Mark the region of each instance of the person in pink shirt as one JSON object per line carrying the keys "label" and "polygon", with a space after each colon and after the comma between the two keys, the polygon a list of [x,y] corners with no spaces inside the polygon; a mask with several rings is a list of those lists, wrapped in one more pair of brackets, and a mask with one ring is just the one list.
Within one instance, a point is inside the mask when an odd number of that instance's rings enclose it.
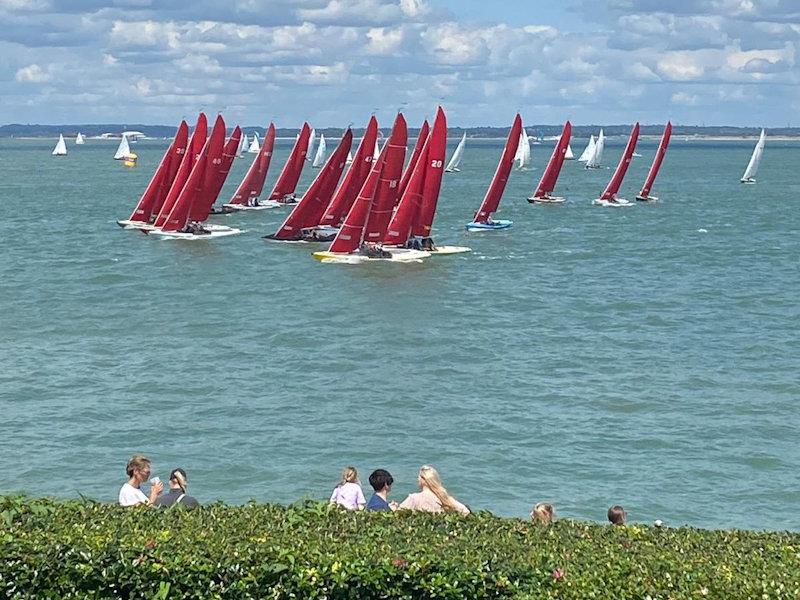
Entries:
{"label": "person in pink shirt", "polygon": [[343,470],[341,481],[334,489],[330,499],[330,503],[343,507],[349,510],[363,510],[366,505],[366,500],[359,482],[357,470],[353,466],[348,466]]}
{"label": "person in pink shirt", "polygon": [[418,484],[421,491],[410,495],[399,505],[399,509],[404,509],[434,513],[455,512],[465,516],[471,514],[469,509],[450,495],[442,484],[438,473],[434,467],[424,464],[420,469],[418,477]]}

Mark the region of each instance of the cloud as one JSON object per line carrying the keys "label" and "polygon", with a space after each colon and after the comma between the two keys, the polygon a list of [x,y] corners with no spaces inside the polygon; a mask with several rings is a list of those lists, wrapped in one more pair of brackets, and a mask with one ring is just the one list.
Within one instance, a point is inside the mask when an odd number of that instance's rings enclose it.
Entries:
{"label": "cloud", "polygon": [[35,83],[41,83],[50,81],[51,75],[40,67],[38,64],[32,64],[17,70],[15,77],[16,81],[20,82]]}

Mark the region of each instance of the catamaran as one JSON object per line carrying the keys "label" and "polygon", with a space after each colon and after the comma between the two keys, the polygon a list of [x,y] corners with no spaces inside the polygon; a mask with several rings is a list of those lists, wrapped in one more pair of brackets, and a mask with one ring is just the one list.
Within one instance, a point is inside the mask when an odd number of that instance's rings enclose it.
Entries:
{"label": "catamaran", "polygon": [[527,134],[524,128],[523,128],[520,134],[516,154],[514,157],[514,161],[518,163],[517,168],[520,170],[525,170],[531,164],[531,155],[530,142]]}
{"label": "catamaran", "polygon": [[595,149],[596,143],[594,135],[591,135],[589,141],[587,145],[578,159],[579,162],[586,162],[593,156]]}
{"label": "catamaran", "polygon": [[[610,181],[600,198],[593,200],[592,204],[609,207],[615,207],[632,206],[632,203],[622,198],[618,198],[617,194],[620,188],[636,147],[638,139],[640,127],[638,121],[633,128],[624,152]],[[600,143],[600,138],[598,138],[598,147]]]}
{"label": "catamaran", "polygon": [[257,210],[273,208],[278,208],[282,205],[274,201],[260,202],[258,198],[261,195],[273,152],[276,133],[274,124],[270,123],[258,156],[254,159],[245,176],[229,201],[222,205],[223,210],[218,212]]}
{"label": "catamaran", "polygon": [[76,137],[75,142],[76,145],[81,145],[85,144],[85,136],[81,133],[79,132]]}
{"label": "catamaran", "polygon": [[54,156],[63,156],[67,155],[67,150],[63,134],[60,134],[59,139],[51,154]]}
{"label": "catamaran", "polygon": [[247,152],[253,154],[258,154],[260,151],[260,147],[258,135],[255,131],[253,137],[248,148]]}
{"label": "catamaran", "polygon": [[636,201],[657,201],[658,198],[650,195],[650,191],[658,173],[662,163],[670,140],[672,129],[671,122],[668,122],[663,132],[659,146],[655,155],[646,179],[644,184],[640,192],[636,197]]}
{"label": "catamaran", "polygon": [[459,168],[462,158],[464,150],[466,139],[466,133],[465,131],[453,154],[445,169],[445,172],[459,172],[461,168]]}
{"label": "catamaran", "polygon": [[321,168],[325,163],[327,148],[326,140],[325,139],[324,134],[321,134],[319,140],[317,150],[312,163],[312,168]]}
{"label": "catamaran", "polygon": [[746,184],[755,184],[756,182],[755,176],[756,176],[761,160],[763,154],[765,143],[765,130],[762,129],[758,140],[746,169],[740,181]]}
{"label": "catamaran", "polygon": [[566,202],[564,197],[555,197],[550,195],[553,191],[565,159],[571,135],[571,124],[568,120],[564,126],[560,137],[554,149],[546,168],[532,197],[527,198],[530,203],[555,204]]}
{"label": "catamaran", "polygon": [[295,190],[304,166],[310,135],[310,128],[308,123],[304,123],[291,152],[267,200],[275,201],[283,205],[297,204],[298,200],[295,195]]}
{"label": "catamaran", "polygon": [[505,188],[518,151],[518,144],[527,142],[526,138],[520,134],[525,132],[522,126],[521,115],[517,114],[507,139],[505,147],[492,180],[481,205],[475,215],[474,220],[466,225],[466,229],[470,231],[495,230],[507,228],[513,224],[511,220],[492,220],[491,215],[497,210]]}
{"label": "catamaran", "polygon": [[597,169],[601,168],[602,158],[604,150],[604,141],[605,139],[603,129],[601,129],[593,151],[591,155],[588,159],[585,166],[586,169]]}

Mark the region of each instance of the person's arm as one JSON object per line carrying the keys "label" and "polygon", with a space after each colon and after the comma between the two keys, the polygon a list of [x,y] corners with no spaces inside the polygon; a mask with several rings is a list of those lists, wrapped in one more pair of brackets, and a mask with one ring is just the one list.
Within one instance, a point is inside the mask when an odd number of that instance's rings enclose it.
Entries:
{"label": "person's arm", "polygon": [[163,484],[160,480],[156,483],[151,485],[149,498],[148,499],[148,505],[154,505],[156,500],[163,489]]}
{"label": "person's arm", "polygon": [[362,488],[359,485],[357,493],[357,501],[356,499],[358,510],[364,510],[367,502],[364,496]]}
{"label": "person's arm", "polygon": [[337,487],[339,486],[335,487],[331,495],[329,502],[332,504],[337,504],[339,487]]}

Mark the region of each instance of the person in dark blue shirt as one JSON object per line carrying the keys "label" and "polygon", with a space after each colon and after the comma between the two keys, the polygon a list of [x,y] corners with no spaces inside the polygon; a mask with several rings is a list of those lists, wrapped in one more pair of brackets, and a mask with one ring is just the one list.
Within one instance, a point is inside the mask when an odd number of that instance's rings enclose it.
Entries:
{"label": "person in dark blue shirt", "polygon": [[393,478],[389,472],[383,469],[376,469],[369,477],[369,482],[375,492],[370,499],[366,506],[366,510],[371,511],[392,511],[397,509],[397,503],[393,501],[389,502],[387,498],[393,483]]}

